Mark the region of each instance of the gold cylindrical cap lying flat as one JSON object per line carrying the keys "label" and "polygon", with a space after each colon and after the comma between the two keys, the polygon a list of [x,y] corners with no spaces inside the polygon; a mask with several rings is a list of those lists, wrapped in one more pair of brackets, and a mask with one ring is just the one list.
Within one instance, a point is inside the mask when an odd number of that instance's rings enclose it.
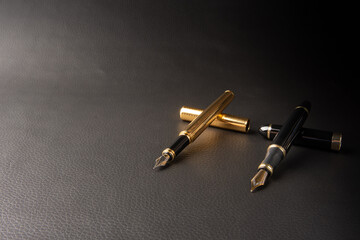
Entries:
{"label": "gold cylindrical cap lying flat", "polygon": [[[221,113],[217,117],[210,125],[210,126],[215,127],[232,130],[241,132],[246,133],[249,131],[250,127],[250,121],[249,119]],[[191,121],[201,114],[203,110],[200,109],[183,106],[180,111],[180,118],[185,121]]]}

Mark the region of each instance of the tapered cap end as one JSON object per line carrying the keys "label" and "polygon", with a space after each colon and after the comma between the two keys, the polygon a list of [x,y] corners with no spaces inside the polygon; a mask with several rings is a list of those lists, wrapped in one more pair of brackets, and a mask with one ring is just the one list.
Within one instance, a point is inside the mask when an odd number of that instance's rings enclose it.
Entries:
{"label": "tapered cap end", "polygon": [[261,135],[266,138],[269,138],[269,131],[271,131],[271,125],[263,125],[265,126],[261,126],[259,129],[259,131],[260,135]]}

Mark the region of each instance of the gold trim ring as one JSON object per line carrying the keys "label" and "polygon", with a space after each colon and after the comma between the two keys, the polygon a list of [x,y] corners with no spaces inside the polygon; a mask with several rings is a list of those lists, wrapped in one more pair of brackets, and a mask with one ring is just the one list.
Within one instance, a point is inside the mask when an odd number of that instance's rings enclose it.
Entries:
{"label": "gold trim ring", "polygon": [[170,155],[172,158],[173,159],[174,159],[176,155],[174,151],[172,149],[168,148],[166,148],[162,153],[163,155],[166,154]]}
{"label": "gold trim ring", "polygon": [[182,130],[179,134],[179,136],[185,136],[189,139],[189,143],[193,142],[192,141],[190,134],[185,130],[183,132]]}
{"label": "gold trim ring", "polygon": [[273,166],[272,166],[269,164],[261,163],[258,168],[259,169],[264,169],[264,168],[269,171],[272,176],[273,172]]}
{"label": "gold trim ring", "polygon": [[309,111],[306,107],[302,106],[298,106],[296,107],[295,108],[295,109],[299,109],[300,108],[304,109],[307,113],[309,116]]}
{"label": "gold trim ring", "polygon": [[267,138],[270,139],[270,133],[272,129],[272,125],[271,123],[268,127],[267,134]]}
{"label": "gold trim ring", "polygon": [[284,158],[286,155],[286,151],[282,146],[275,144],[271,144],[270,146],[269,144],[268,151],[270,148],[274,148],[275,147],[281,150],[283,154]]}
{"label": "gold trim ring", "polygon": [[331,149],[335,151],[340,151],[342,143],[342,134],[340,133],[335,132],[334,134],[333,132],[331,143]]}

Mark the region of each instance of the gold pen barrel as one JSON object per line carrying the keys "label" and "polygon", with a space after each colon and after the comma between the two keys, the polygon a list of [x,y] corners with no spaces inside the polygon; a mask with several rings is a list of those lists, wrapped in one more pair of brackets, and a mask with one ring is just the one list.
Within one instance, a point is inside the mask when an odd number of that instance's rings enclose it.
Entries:
{"label": "gold pen barrel", "polygon": [[[250,121],[249,119],[221,113],[221,114],[217,115],[216,119],[210,124],[210,126],[215,127],[237,131],[241,132],[246,133],[249,131],[250,127]],[[183,106],[180,111],[180,118],[185,121],[191,121],[201,114],[203,110],[195,108],[191,108],[186,106]]]}
{"label": "gold pen barrel", "polygon": [[179,135],[186,135],[188,138],[190,142],[192,142],[211,124],[217,117],[228,105],[232,100],[234,97],[234,93],[229,90],[227,90],[217,99],[210,105],[189,124],[186,130],[182,131]]}

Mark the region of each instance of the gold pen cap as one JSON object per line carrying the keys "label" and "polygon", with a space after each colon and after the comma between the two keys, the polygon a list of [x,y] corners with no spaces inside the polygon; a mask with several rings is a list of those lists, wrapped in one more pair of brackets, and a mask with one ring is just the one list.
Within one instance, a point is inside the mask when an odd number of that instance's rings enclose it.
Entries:
{"label": "gold pen cap", "polygon": [[[249,131],[250,127],[250,120],[246,118],[241,118],[239,117],[220,113],[222,114],[217,115],[217,117],[210,125],[210,126],[215,127],[232,130],[241,132],[246,133]],[[185,121],[191,121],[201,114],[203,110],[194,108],[186,107],[188,106],[183,106],[180,111],[180,118]]]}

